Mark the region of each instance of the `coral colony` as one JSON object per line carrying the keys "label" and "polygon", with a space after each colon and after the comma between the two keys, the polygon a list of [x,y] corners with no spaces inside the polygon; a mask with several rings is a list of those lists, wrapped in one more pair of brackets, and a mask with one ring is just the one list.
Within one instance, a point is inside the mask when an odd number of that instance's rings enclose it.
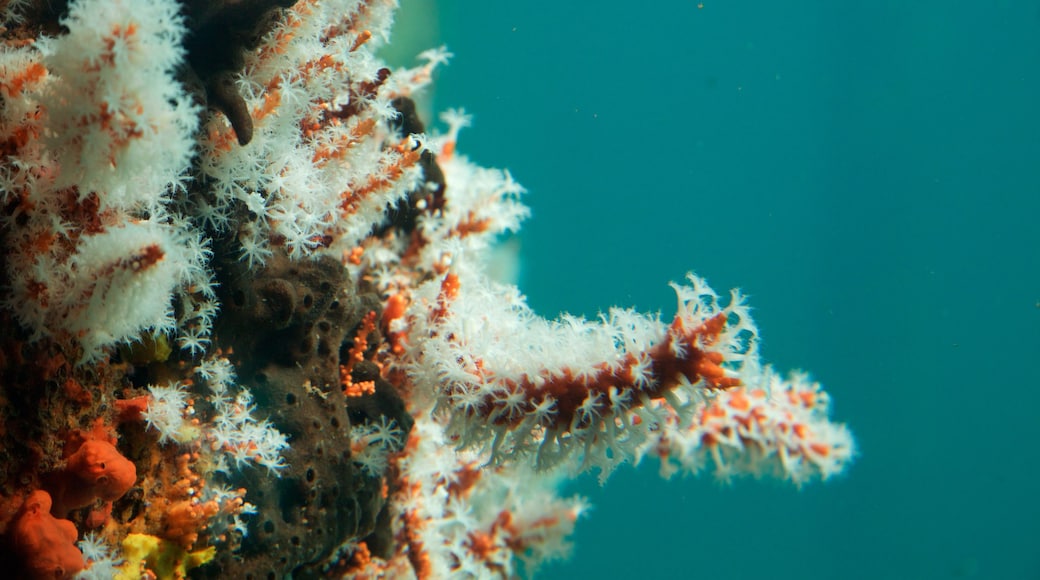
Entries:
{"label": "coral colony", "polygon": [[6,1],[0,65],[0,191],[4,273],[0,370],[0,565],[19,578],[511,577],[563,554],[584,500],[557,496],[560,478],[591,470],[604,480],[620,464],[654,457],[662,473],[712,471],[720,478],[764,473],[800,484],[842,472],[855,452],[846,427],[828,421],[828,396],[803,374],[784,379],[759,361],[756,328],[739,293],[720,297],[696,275],[674,285],[677,312],[668,321],[617,307],[591,321],[569,315],[550,321],[533,314],[516,288],[489,280],[483,267],[497,235],[516,230],[527,213],[510,173],[475,166],[455,150],[458,133],[469,121],[460,111],[445,112],[442,131],[427,130],[410,99],[449,56],[442,48],[422,53],[420,67],[391,71],[373,53],[387,40],[394,0],[45,0]]}

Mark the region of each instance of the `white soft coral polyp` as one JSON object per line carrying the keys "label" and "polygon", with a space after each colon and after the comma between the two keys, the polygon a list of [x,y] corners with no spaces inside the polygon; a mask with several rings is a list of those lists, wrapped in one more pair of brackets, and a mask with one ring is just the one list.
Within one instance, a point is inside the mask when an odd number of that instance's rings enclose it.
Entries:
{"label": "white soft coral polyp", "polygon": [[193,132],[197,124],[198,110],[171,74],[184,55],[181,40],[185,32],[177,3],[170,0],[87,0],[70,3],[70,12],[63,22],[70,33],[38,42],[53,80],[41,100],[46,112],[45,137],[60,169],[56,186],[78,186],[81,197],[93,192],[104,193],[100,198],[103,208],[146,209],[157,207],[163,200],[169,184],[188,167],[193,148]]}

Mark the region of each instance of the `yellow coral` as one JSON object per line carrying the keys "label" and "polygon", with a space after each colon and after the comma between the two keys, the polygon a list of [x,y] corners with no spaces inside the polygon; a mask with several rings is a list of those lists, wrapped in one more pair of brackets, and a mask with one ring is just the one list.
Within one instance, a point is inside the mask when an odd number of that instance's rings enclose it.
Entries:
{"label": "yellow coral", "polygon": [[120,347],[120,352],[125,360],[136,365],[143,365],[153,362],[165,362],[172,353],[172,348],[168,337],[161,333],[145,332],[140,336],[138,341]]}
{"label": "yellow coral", "polygon": [[151,573],[151,577],[161,580],[185,578],[188,570],[210,562],[215,557],[216,549],[212,546],[199,550],[188,552],[175,543],[148,534],[130,534],[122,542],[123,552],[126,562],[121,568],[121,572],[116,576],[116,580],[136,580],[145,577],[145,572]]}

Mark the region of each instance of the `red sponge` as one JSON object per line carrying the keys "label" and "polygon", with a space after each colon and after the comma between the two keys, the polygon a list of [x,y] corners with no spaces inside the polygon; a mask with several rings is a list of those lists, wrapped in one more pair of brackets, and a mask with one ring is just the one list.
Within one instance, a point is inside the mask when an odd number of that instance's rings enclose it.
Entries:
{"label": "red sponge", "polygon": [[52,501],[50,496],[46,491],[38,490],[28,496],[10,532],[10,538],[14,547],[22,557],[25,568],[24,572],[32,578],[44,579],[69,578],[84,567],[82,553],[75,546],[77,531],[73,523],[68,520],[55,518],[51,513]]}
{"label": "red sponge", "polygon": [[86,441],[68,458],[65,470],[55,479],[52,488],[55,498],[55,513],[62,515],[73,509],[86,506],[98,498],[104,501],[113,501],[119,498],[133,486],[136,480],[136,468],[133,463],[121,455],[112,443],[104,440],[92,439]]}

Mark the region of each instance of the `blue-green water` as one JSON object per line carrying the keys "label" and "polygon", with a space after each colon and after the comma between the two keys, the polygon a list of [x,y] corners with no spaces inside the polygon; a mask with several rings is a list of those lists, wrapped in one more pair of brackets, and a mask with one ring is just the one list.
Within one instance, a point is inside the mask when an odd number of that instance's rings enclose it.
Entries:
{"label": "blue-green water", "polygon": [[437,77],[434,108],[465,107],[476,119],[458,147],[483,165],[506,167],[528,188],[533,215],[522,232],[522,288],[535,308],[549,317],[562,310],[591,315],[614,304],[672,313],[674,298],[666,283],[693,269],[721,290],[738,285],[751,295],[767,358],[780,368],[805,368],[829,386],[837,418],[852,425],[862,454],[844,478],[798,490],[781,483],[746,480],[725,488],[706,478],[660,480],[653,464],[618,471],[603,489],[591,478],[576,485],[597,507],[579,526],[572,560],[542,569],[542,577],[827,578],[1040,578],[1040,227],[1040,1],[804,2],[726,1],[590,2],[441,0],[434,43],[446,42],[457,57]]}

